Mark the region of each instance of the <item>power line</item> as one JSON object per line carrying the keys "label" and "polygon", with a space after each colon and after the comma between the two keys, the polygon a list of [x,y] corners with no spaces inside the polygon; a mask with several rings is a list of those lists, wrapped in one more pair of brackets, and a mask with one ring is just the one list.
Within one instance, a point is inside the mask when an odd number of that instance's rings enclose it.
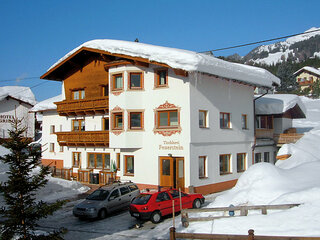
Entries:
{"label": "power line", "polygon": [[5,82],[18,81],[27,80],[34,79],[38,79],[41,77],[33,77],[23,78],[23,76],[20,80],[19,78],[13,79],[6,79],[0,80],[0,82]]}
{"label": "power line", "polygon": [[199,52],[199,53],[210,52],[225,50],[230,49],[242,47],[246,46],[253,45],[261,43],[273,41],[278,40],[285,38],[287,38],[300,35],[308,34],[314,32],[320,31],[320,29],[316,29],[318,30],[314,30],[307,32],[299,33],[285,36],[281,37],[274,38],[266,40],[257,41],[255,42],[249,43],[238,45],[227,47],[216,49],[215,49],[204,51]]}

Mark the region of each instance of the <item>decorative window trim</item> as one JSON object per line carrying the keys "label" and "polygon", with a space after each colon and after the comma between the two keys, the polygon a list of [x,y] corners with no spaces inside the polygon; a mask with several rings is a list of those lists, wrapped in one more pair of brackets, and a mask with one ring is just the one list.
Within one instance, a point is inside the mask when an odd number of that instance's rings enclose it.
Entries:
{"label": "decorative window trim", "polygon": [[[72,167],[79,168],[81,165],[81,152],[72,152]],[[74,157],[75,155],[79,155],[77,156],[78,158],[78,165],[75,165],[74,162]]]}
{"label": "decorative window trim", "polygon": [[[124,158],[124,176],[134,176],[134,155],[125,155]],[[128,157],[133,157],[133,173],[128,173],[127,170],[128,172],[127,167],[127,161]]]}
{"label": "decorative window trim", "polygon": [[[182,130],[180,124],[180,116],[181,108],[177,106],[166,101],[166,102],[158,107],[159,108],[154,109],[155,125],[154,130],[153,128],[154,134],[160,134],[164,136],[170,136],[174,134],[179,133],[180,134]],[[159,112],[161,112],[162,111],[177,111],[178,123],[178,125],[173,127],[168,126],[166,127],[159,127]]]}
{"label": "decorative window trim", "polygon": [[[111,93],[116,96],[120,95],[123,91],[124,93],[124,72],[116,72],[111,74]],[[122,88],[115,88],[115,78],[121,75],[122,77]]]}
{"label": "decorative window trim", "polygon": [[[220,112],[220,116],[219,114],[220,118],[220,129],[231,129],[231,113],[227,112]],[[227,116],[228,120],[227,126],[221,125],[221,123],[224,123],[224,121],[221,122],[221,116],[222,116],[224,120],[226,115]]]}
{"label": "decorative window trim", "polygon": [[[144,110],[140,110],[130,109],[131,110],[127,110],[128,116],[128,127],[127,131],[144,131]],[[141,127],[137,128],[139,127],[131,127],[131,114],[133,113],[137,113],[141,114],[141,118],[140,121]]]}
{"label": "decorative window trim", "polygon": [[[112,117],[108,120],[111,121],[110,128],[110,132],[116,135],[120,135],[124,130],[124,110],[118,106],[114,107],[110,112],[110,116]],[[117,128],[113,127],[115,126],[115,115],[117,114],[122,114],[122,122],[123,120],[122,126],[121,128]]]}
{"label": "decorative window trim", "polygon": [[[237,170],[238,174],[240,172],[244,172],[246,169],[247,165],[246,161],[247,163],[247,153],[237,153]],[[238,165],[239,167],[238,160],[239,160],[238,157],[239,156],[241,155],[242,156],[244,156],[243,162],[244,161],[243,165],[243,169],[239,169]]]}
{"label": "decorative window trim", "polygon": [[[87,168],[90,169],[96,169],[111,170],[111,165],[112,163],[111,158],[111,154],[109,153],[92,152],[88,152],[87,155]],[[97,167],[97,155],[100,154],[102,155],[102,167]],[[94,167],[90,167],[89,164],[89,155],[92,154],[94,155]],[[110,166],[109,168],[105,168],[105,156],[108,155],[109,155],[110,162]]]}
{"label": "decorative window trim", "polygon": [[[208,111],[206,110],[199,110],[199,128],[208,128]],[[204,113],[204,124],[202,127],[200,124],[200,113]]]}
{"label": "decorative window trim", "polygon": [[[144,72],[140,71],[135,71],[131,70],[133,71],[127,71],[128,81],[127,86],[127,90],[130,91],[139,91],[144,90]],[[131,75],[133,74],[139,74],[140,76],[140,87],[131,87]]]}
{"label": "decorative window trim", "polygon": [[[157,89],[162,88],[166,88],[170,87],[168,85],[168,69],[166,68],[156,68],[158,69],[154,69],[154,88]],[[166,84],[159,84],[159,72],[161,72],[162,71],[166,71]]]}
{"label": "decorative window trim", "polygon": [[[219,169],[220,175],[225,175],[233,173],[231,171],[231,154],[220,154],[219,157]],[[221,165],[223,160],[227,160],[226,159],[222,159],[222,157],[225,157],[226,156],[228,157],[227,162],[228,160],[228,169],[223,171],[221,171]]]}

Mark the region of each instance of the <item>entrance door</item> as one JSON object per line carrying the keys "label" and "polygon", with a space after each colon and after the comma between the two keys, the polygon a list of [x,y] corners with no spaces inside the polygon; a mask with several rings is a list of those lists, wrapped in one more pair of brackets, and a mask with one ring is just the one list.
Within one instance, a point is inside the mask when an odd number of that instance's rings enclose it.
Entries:
{"label": "entrance door", "polygon": [[160,157],[159,162],[160,160],[160,186],[167,187],[177,188],[181,188],[181,190],[184,190],[184,158],[180,157]]}

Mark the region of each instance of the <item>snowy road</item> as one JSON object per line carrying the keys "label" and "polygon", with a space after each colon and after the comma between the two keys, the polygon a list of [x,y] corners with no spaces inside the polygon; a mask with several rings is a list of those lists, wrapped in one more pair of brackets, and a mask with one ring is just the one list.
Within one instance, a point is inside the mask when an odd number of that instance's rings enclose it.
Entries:
{"label": "snowy road", "polygon": [[[135,228],[135,224],[140,223],[134,218],[132,218],[127,210],[125,210],[111,214],[106,219],[100,220],[80,220],[72,215],[72,209],[75,204],[79,202],[79,201],[69,203],[60,210],[54,213],[54,215],[47,218],[39,223],[38,230],[49,231],[57,230],[62,227],[67,228],[68,232],[64,236],[65,240],[78,239],[76,240],[89,239],[126,239],[130,238],[149,239],[169,239],[169,229],[172,224],[172,218],[168,218],[159,224],[154,224],[149,221],[142,223],[142,227],[138,229]],[[176,222],[178,223],[178,218]]]}

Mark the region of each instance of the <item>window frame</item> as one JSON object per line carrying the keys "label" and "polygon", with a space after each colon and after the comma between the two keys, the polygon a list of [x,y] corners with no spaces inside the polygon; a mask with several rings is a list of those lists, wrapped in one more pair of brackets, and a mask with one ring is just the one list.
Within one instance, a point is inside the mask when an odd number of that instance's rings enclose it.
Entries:
{"label": "window frame", "polygon": [[[72,131],[75,132],[81,132],[85,131],[85,119],[73,119],[72,122]],[[75,122],[78,122],[79,130],[75,130],[74,125]],[[84,124],[83,126],[83,130],[82,127],[82,123]]]}
{"label": "window frame", "polygon": [[[144,88],[144,76],[143,72],[137,71],[129,71],[128,74],[128,90],[143,90]],[[132,87],[131,85],[131,81],[132,75],[136,74],[134,75],[140,75],[140,87]]]}
{"label": "window frame", "polygon": [[[113,112],[111,113],[112,119],[112,130],[123,130],[124,128],[124,112],[122,111],[120,112]],[[119,125],[118,121],[119,122],[116,117],[116,116],[120,116],[121,114],[122,120],[122,125],[121,127],[117,126]]]}
{"label": "window frame", "polygon": [[[139,131],[144,130],[144,110],[127,110],[128,114],[128,130],[131,131]],[[131,114],[140,114],[140,127],[132,127],[131,120]]]}
{"label": "window frame", "polygon": [[64,152],[64,146],[60,145],[59,150],[59,152]]}
{"label": "window frame", "polygon": [[[247,159],[247,153],[237,153],[237,170],[238,174],[239,172],[243,172],[247,169],[246,168],[247,163],[246,165]],[[243,168],[241,169],[239,169],[239,156],[243,156],[244,157],[240,160],[243,161]]]}
{"label": "window frame", "polygon": [[[199,128],[208,128],[208,118],[207,120],[208,116],[208,111],[206,110],[199,110]],[[204,118],[203,120],[204,124],[202,126],[200,123],[201,119],[200,118],[200,114],[202,113],[204,114]]]}
{"label": "window frame", "polygon": [[[198,157],[199,169],[199,179],[202,179],[207,178],[207,156],[200,156]],[[202,173],[204,174],[202,176],[200,173],[200,162],[203,161],[203,164],[204,168]]]}
{"label": "window frame", "polygon": [[[72,167],[79,168],[81,165],[81,152],[72,152]],[[79,165],[76,165],[74,159],[75,161],[75,157],[77,154],[78,164]]]}
{"label": "window frame", "polygon": [[116,160],[117,166],[117,170],[120,171],[121,156],[121,154],[120,153],[116,153]]}
{"label": "window frame", "polygon": [[[124,76],[123,72],[119,73],[114,73],[111,75],[112,83],[112,89],[110,90],[115,91],[123,91],[124,89]],[[116,88],[116,78],[118,77],[121,76],[122,78],[122,87],[120,88]]]}
{"label": "window frame", "polygon": [[[156,117],[157,123],[156,128],[159,129],[176,129],[180,128],[180,112],[178,108],[177,109],[173,109],[157,110],[156,113]],[[173,112],[177,112],[177,125],[170,126],[170,113]],[[167,116],[167,124],[169,125],[161,126],[160,125],[160,113],[168,113]]]}
{"label": "window frame", "polygon": [[105,85],[101,85],[101,92],[102,96],[107,97],[109,96],[109,85],[107,84]]}
{"label": "window frame", "polygon": [[[224,175],[231,174],[231,154],[220,154],[219,157],[219,169],[220,175]],[[224,161],[226,160],[228,164],[228,169],[221,171],[222,167],[226,164],[223,164],[223,160]],[[228,158],[225,158],[226,157]]]}
{"label": "window frame", "polygon": [[[270,163],[270,152],[264,152],[264,160],[263,158],[264,162],[266,162]],[[267,162],[266,159],[266,155],[267,157]]]}
{"label": "window frame", "polygon": [[[231,113],[227,112],[220,112],[220,129],[231,129]],[[228,120],[227,126],[224,126],[225,120],[225,116],[227,116],[227,120]]]}
{"label": "window frame", "polygon": [[[124,158],[124,164],[125,162],[124,167],[124,175],[127,176],[134,176],[134,155],[125,155]],[[132,164],[133,171],[132,173],[128,172],[128,165],[127,167],[128,162],[128,158],[131,158],[132,156],[132,161],[133,159]]]}
{"label": "window frame", "polygon": [[[154,75],[155,79],[154,86],[156,88],[161,88],[168,87],[168,69],[166,68],[161,68],[157,69],[154,69]],[[165,80],[165,84],[161,84],[160,81],[160,75],[159,73],[161,72],[165,72],[166,75]]]}
{"label": "window frame", "polygon": [[50,134],[55,134],[55,125],[50,125]]}
{"label": "window frame", "polygon": [[[111,130],[110,129],[110,118],[108,117],[103,117],[102,120],[102,130],[107,131]],[[108,121],[108,127],[106,130],[106,121]]]}
{"label": "window frame", "polygon": [[[112,163],[111,158],[111,154],[109,153],[92,152],[91,152],[88,152],[87,155],[87,168],[90,169],[98,169],[107,170],[111,171],[111,165]],[[97,167],[97,155],[101,155],[100,154],[102,155],[102,167]],[[105,156],[108,155],[109,157],[110,163],[110,167],[108,168],[105,167]],[[89,159],[90,154],[94,155],[94,166],[89,166],[89,162],[90,158]]]}
{"label": "window frame", "polygon": [[[274,128],[273,120],[273,116],[271,115],[258,115],[260,116],[256,116],[256,129],[266,129],[273,130]],[[263,120],[262,120],[263,118],[266,126],[262,126]]]}
{"label": "window frame", "polygon": [[[258,163],[262,162],[262,156],[261,152],[258,152],[254,154],[254,162],[255,164]],[[257,162],[257,156],[259,156],[260,161]]]}
{"label": "window frame", "polygon": [[[248,129],[247,114],[242,114],[241,117],[241,126],[243,130],[247,130]],[[244,126],[243,124],[244,122]]]}
{"label": "window frame", "polygon": [[50,143],[49,148],[49,152],[55,152],[55,143]]}
{"label": "window frame", "polygon": [[[85,99],[85,89],[83,88],[79,89],[72,89],[71,92],[71,96],[72,100],[81,100]],[[78,97],[76,97],[76,94],[78,94]]]}

